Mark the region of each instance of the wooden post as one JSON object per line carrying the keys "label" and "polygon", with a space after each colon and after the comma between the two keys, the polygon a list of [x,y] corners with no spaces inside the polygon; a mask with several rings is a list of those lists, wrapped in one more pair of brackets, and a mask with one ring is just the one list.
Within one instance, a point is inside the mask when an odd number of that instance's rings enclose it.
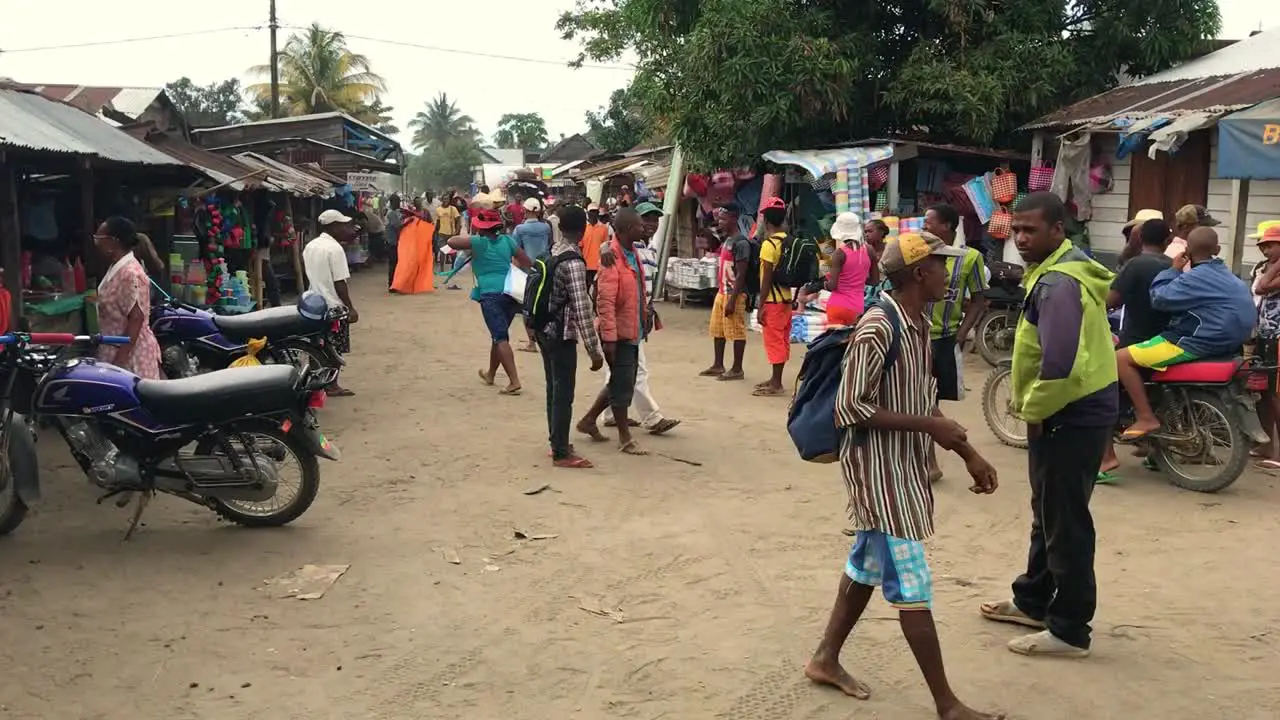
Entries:
{"label": "wooden post", "polygon": [[1037,131],[1032,135],[1031,157],[1030,164],[1034,167],[1042,163],[1044,152],[1045,133],[1042,131]]}
{"label": "wooden post", "polygon": [[[92,164],[88,158],[83,158],[81,161],[80,180],[82,227],[84,231],[83,238],[82,261],[86,268],[86,274],[93,279],[98,279],[102,277],[106,268],[102,266],[102,262],[97,253],[92,236],[96,229],[94,207],[94,180]],[[96,284],[90,281],[90,285]]]}
{"label": "wooden post", "polygon": [[299,226],[297,217],[293,213],[294,204],[292,196],[285,196],[289,215],[293,220],[296,235],[290,245],[290,254],[295,276],[295,288],[297,293],[300,297],[307,286],[305,274],[301,256],[301,249],[302,238],[297,229]]}
{"label": "wooden post", "polygon": [[889,168],[889,174],[887,182],[887,214],[891,216],[897,216],[900,200],[900,161],[895,161],[890,163]]}
{"label": "wooden post", "polygon": [[0,242],[4,243],[0,251],[0,260],[4,268],[4,285],[10,296],[9,331],[18,330],[23,313],[23,289],[21,283],[22,252],[20,239],[21,235],[19,213],[17,198],[17,180],[13,167],[6,160],[4,154],[0,152]]}
{"label": "wooden post", "polygon": [[1238,179],[1232,181],[1232,214],[1231,218],[1232,226],[1231,269],[1236,275],[1241,276],[1243,269],[1243,254],[1248,227],[1247,222],[1247,212],[1250,189],[1250,179]]}

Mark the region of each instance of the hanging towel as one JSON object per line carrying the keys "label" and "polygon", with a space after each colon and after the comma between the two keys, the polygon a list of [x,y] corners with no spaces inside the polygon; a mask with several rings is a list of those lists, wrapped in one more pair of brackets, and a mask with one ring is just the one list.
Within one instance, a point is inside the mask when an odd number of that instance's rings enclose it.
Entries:
{"label": "hanging towel", "polygon": [[1061,139],[1058,157],[1050,190],[1065,202],[1073,201],[1076,206],[1076,218],[1084,222],[1092,218],[1092,194],[1089,175],[1092,157],[1091,148],[1091,138],[1090,133],[1084,132],[1071,139]]}

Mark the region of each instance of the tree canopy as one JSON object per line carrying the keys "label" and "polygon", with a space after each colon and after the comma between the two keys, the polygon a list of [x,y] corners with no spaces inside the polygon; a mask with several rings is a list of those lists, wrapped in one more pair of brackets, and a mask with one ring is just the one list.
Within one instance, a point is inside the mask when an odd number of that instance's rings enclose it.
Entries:
{"label": "tree canopy", "polygon": [[616,89],[610,96],[608,106],[594,112],[589,110],[586,115],[589,136],[595,144],[607,153],[622,153],[640,144],[649,137],[649,125],[640,103],[631,87]]}
{"label": "tree canopy", "polygon": [[197,85],[186,76],[165,85],[165,93],[191,127],[209,127],[226,125],[241,121],[244,117],[241,111],[244,100],[239,80],[235,78],[202,86]]}
{"label": "tree canopy", "polygon": [[693,167],[721,167],[753,162],[765,151],[781,148],[795,149],[883,135],[924,135],[934,140],[980,145],[1010,145],[1016,127],[1050,110],[1114,86],[1121,71],[1137,76],[1166,68],[1194,54],[1221,26],[1216,0],[821,0],[580,0],[576,10],[562,14],[557,26],[566,38],[583,43],[579,61],[615,61],[628,49],[640,58],[632,88],[637,107],[658,131],[680,143]]}
{"label": "tree canopy", "polygon": [[[384,79],[372,72],[368,57],[349,50],[344,34],[313,23],[305,31],[291,35],[278,55],[280,115],[295,116],[330,111],[342,111],[367,120],[368,109],[386,89]],[[259,102],[269,103],[271,88],[269,81],[250,85],[247,89]],[[251,67],[249,73],[261,78],[269,78],[271,71],[270,64]]]}
{"label": "tree canopy", "polygon": [[548,140],[547,130],[544,119],[536,112],[529,113],[513,113],[503,114],[498,121],[498,129],[493,136],[494,144],[500,148],[512,149],[535,150],[546,147]]}
{"label": "tree canopy", "polygon": [[455,102],[451,101],[445,92],[441,92],[410,120],[408,126],[412,133],[411,143],[414,148],[426,150],[437,150],[461,141],[474,146],[478,144],[481,136],[474,126],[474,120],[459,110]]}

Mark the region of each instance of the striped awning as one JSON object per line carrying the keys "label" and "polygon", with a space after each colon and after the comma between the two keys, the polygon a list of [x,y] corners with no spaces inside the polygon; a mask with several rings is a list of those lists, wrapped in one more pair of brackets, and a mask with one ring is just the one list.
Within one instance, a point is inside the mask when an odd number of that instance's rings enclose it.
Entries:
{"label": "striped awning", "polygon": [[789,151],[778,150],[767,152],[762,156],[766,160],[781,165],[792,165],[803,169],[816,179],[845,168],[857,169],[890,159],[894,153],[893,145],[872,145],[866,146],[821,150]]}

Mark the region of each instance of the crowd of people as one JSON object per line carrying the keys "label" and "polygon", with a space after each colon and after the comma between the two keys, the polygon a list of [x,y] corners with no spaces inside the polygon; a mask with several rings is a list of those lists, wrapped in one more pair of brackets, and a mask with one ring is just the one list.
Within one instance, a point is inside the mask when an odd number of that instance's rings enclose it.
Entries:
{"label": "crowd of people", "polygon": [[[839,654],[877,587],[899,612],[900,625],[944,720],[980,720],[1002,717],[963,705],[947,681],[932,613],[933,583],[923,544],[934,532],[933,484],[941,478],[935,447],[960,456],[978,495],[992,494],[1000,486],[996,470],[970,443],[964,428],[943,414],[941,402],[963,399],[961,352],[983,309],[987,278],[983,255],[957,239],[961,216],[947,204],[929,208],[922,231],[891,236],[885,223],[842,213],[831,229],[836,244],[827,276],[801,287],[774,281],[788,241],[784,202],[765,202],[759,232],[744,234],[737,206],[718,207],[718,288],[709,322],[714,362],[700,375],[724,381],[743,380],[748,309],[756,300],[770,376],[754,388],[754,395],[781,396],[793,313],[824,289],[830,293],[825,312],[831,326],[853,326],[840,373],[834,420],[843,431],[838,452],[854,542],[844,564],[828,625],[804,672],[812,680],[864,699],[871,691],[842,666]],[[1067,239],[1067,207],[1053,193],[1031,193],[1014,208],[1011,240],[1028,266],[1023,285],[1027,294],[1013,344],[1013,409],[1028,425],[1032,520],[1027,565],[1012,583],[1010,597],[980,604],[981,617],[1030,629],[1007,646],[1023,656],[1088,657],[1096,602],[1095,531],[1089,506],[1092,490],[1120,465],[1111,442],[1121,413],[1122,389],[1136,412],[1123,437],[1138,441],[1162,427],[1145,394],[1143,373],[1202,358],[1237,352],[1258,327],[1260,351],[1274,359],[1280,327],[1280,222],[1264,223],[1253,236],[1266,259],[1255,267],[1250,285],[1233,275],[1220,258],[1214,219],[1200,207],[1183,208],[1171,227],[1158,212],[1144,211],[1128,224],[1121,269],[1115,275]],[[527,325],[528,349],[543,356],[549,453],[556,467],[592,468],[571,442],[572,429],[595,442],[607,442],[602,426],[615,428],[619,452],[646,455],[633,430],[664,434],[680,423],[662,415],[651,391],[644,343],[661,325],[646,282],[658,265],[650,246],[663,211],[644,197],[609,214],[596,205],[547,207],[536,197],[519,204],[520,214],[495,207],[482,192],[458,210],[451,197],[435,217],[443,255],[464,254],[476,279],[472,292],[492,341],[488,365],[478,373],[484,385],[495,385],[499,370],[507,377],[501,395],[519,395],[522,389],[509,332],[521,309],[507,287],[511,267],[546,272],[549,315]],[[325,237],[341,240],[352,220],[331,210],[319,218],[324,233],[303,252],[311,281],[356,315],[345,285],[348,273]],[[604,383],[589,409],[573,422],[580,345]],[[1273,442],[1256,452],[1261,461],[1280,468],[1280,405],[1273,384],[1259,412]],[[1124,308],[1118,335],[1114,338],[1108,312]],[[386,221],[388,246],[395,247],[397,222]]]}

